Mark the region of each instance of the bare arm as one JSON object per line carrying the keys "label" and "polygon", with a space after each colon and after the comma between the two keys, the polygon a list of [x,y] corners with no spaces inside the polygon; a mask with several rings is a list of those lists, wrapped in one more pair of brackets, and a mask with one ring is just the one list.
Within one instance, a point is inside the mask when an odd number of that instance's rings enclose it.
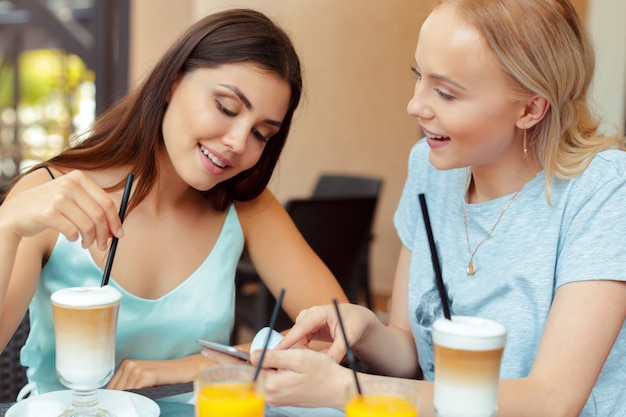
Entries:
{"label": "bare arm", "polygon": [[[589,396],[598,376],[626,318],[626,283],[614,281],[586,281],[567,284],[558,289],[546,324],[534,363],[528,376],[524,378],[500,380],[497,417],[560,417],[579,415]],[[420,390],[420,416],[434,416],[433,410],[432,383],[415,381]]]}
{"label": "bare arm", "polygon": [[409,321],[407,287],[408,289],[408,275],[411,252],[403,245],[398,262],[393,287],[391,309],[389,321],[387,327],[378,321],[369,327],[360,339],[353,347],[355,354],[375,372],[387,375],[410,378],[416,376],[418,371],[417,353]]}
{"label": "bare arm", "polygon": [[533,366],[527,378],[502,381],[499,400],[499,416],[565,416],[578,415],[583,407],[626,318],[626,283],[614,281],[583,281],[564,285],[558,289],[547,321]]}
{"label": "bare arm", "polygon": [[82,239],[83,246],[87,247],[96,242],[99,247],[105,248],[109,237],[115,234],[121,235],[121,225],[115,204],[109,195],[83,173],[76,171],[64,175],[53,182],[45,171],[39,170],[26,176],[16,184],[0,207],[0,346],[4,347],[17,327],[27,309],[35,290],[40,272],[46,258],[49,254],[59,233],[63,233],[70,240]]}
{"label": "bare arm", "polygon": [[[41,253],[37,251],[37,245],[20,244],[21,238],[0,226],[0,283],[1,287],[0,292],[0,350],[4,350],[25,314],[35,289],[42,260]],[[30,259],[27,263],[18,259]],[[16,255],[20,246],[20,257]],[[19,284],[16,283],[19,278]],[[17,258],[18,262],[14,263]]]}
{"label": "bare arm", "polygon": [[[626,282],[598,280],[569,283],[562,286],[557,290],[535,359],[529,375],[525,378],[502,380],[500,384],[498,416],[567,416],[578,415],[584,406],[626,318]],[[415,369],[418,365],[408,320],[407,295],[409,250],[403,247],[394,284],[393,301],[389,327],[386,331],[380,326],[371,327],[354,347],[360,358],[364,360],[374,369],[384,374],[405,377],[412,377],[402,373],[403,369]],[[432,383],[418,382],[423,411],[432,410]],[[414,355],[409,354],[412,348]]]}
{"label": "bare arm", "polygon": [[[557,290],[530,375],[524,378],[501,380],[499,386],[498,417],[574,416],[579,414],[588,398],[599,374],[626,318],[626,283],[615,281],[583,281],[564,285]],[[345,399],[341,388],[352,382],[350,373],[324,355],[307,350],[269,351],[266,359],[268,366],[284,369],[274,375],[268,375],[268,381],[272,383],[268,398],[274,405],[299,404],[340,407]],[[389,328],[368,322],[366,331],[354,346],[360,357],[381,372],[401,377],[403,368],[417,367],[416,354],[408,352],[410,343],[402,334],[403,313],[408,321],[408,314],[402,311],[405,297],[406,283],[400,284],[407,255],[404,249],[400,259]],[[434,416],[433,395],[434,383],[424,381],[411,381],[419,392],[420,402],[420,416]],[[321,315],[308,322],[308,317],[302,317],[301,329],[297,324],[292,333],[317,327]],[[315,384],[323,384],[324,390],[313,396]],[[302,339],[303,335],[290,333],[285,337],[295,340]],[[333,314],[327,312],[325,317],[329,323]],[[364,374],[362,378],[384,378]],[[311,314],[318,314],[320,309],[311,309]],[[398,343],[398,349],[386,350]],[[253,361],[259,359],[253,355]]]}
{"label": "bare arm", "polygon": [[[417,375],[418,367],[416,350],[408,318],[408,309],[406,291],[410,253],[409,249],[403,248],[399,259],[394,286],[390,319],[388,325],[383,324],[373,312],[361,306],[349,305],[341,305],[340,308],[347,336],[354,353],[371,370],[383,374],[411,378]],[[290,348],[297,344],[307,344],[315,339],[332,343],[327,354],[337,362],[342,360],[346,352],[345,344],[333,306],[326,305],[309,309],[301,313],[294,326],[280,343],[279,348]]]}
{"label": "bare arm", "polygon": [[192,381],[195,375],[201,370],[216,363],[199,353],[177,359],[163,360],[140,360],[128,359],[123,361],[106,387],[108,389],[126,390],[129,389],[137,389],[162,385],[185,383]]}
{"label": "bare arm", "polygon": [[250,202],[237,204],[237,210],[244,233],[247,250],[257,271],[270,291],[276,297],[282,288],[286,289],[282,306],[293,320],[301,310],[319,304],[330,304],[335,297],[339,302],[348,302],[347,298],[332,273],[309,246],[299,232],[286,211],[267,188],[258,198]]}
{"label": "bare arm", "polygon": [[[354,382],[351,370],[337,364],[345,354],[345,345],[333,306],[326,305],[311,308],[301,313],[294,327],[287,334],[277,350],[267,351],[265,359],[266,366],[280,370],[266,372],[266,387],[268,402],[273,405],[326,406],[342,408],[346,399],[346,388]],[[399,261],[394,286],[392,309],[389,326],[385,325],[369,310],[359,305],[341,304],[340,308],[348,336],[356,355],[372,370],[392,375],[410,378],[415,377],[417,370],[417,355],[408,319],[406,292],[410,251],[403,247]],[[309,342],[314,338],[333,343],[326,354],[307,349],[288,349],[299,344]],[[432,398],[432,384],[413,380],[422,395]],[[254,352],[251,359],[254,364],[259,358],[259,352]],[[379,376],[361,375],[361,378],[384,378]]]}

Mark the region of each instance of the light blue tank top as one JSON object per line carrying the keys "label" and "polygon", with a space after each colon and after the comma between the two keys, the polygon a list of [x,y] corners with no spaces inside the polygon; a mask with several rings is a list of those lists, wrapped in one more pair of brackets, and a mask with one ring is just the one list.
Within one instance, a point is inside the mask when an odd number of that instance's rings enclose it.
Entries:
{"label": "light blue tank top", "polygon": [[[116,349],[116,367],[126,358],[153,360],[175,359],[200,352],[201,348],[196,343],[197,337],[227,344],[234,320],[234,307],[235,295],[234,278],[237,264],[243,250],[244,236],[233,204],[229,209],[222,229],[213,249],[195,272],[171,292],[156,300],[139,298],[126,291],[111,277],[109,284],[121,291],[122,297],[118,319]],[[79,241],[71,242],[60,234],[51,256],[41,273],[37,289],[29,307],[31,330],[26,343],[21,352],[21,364],[26,367],[29,381],[36,383],[39,394],[65,388],[58,380],[55,369],[55,345],[50,295],[58,289],[66,287],[100,285],[103,272],[94,262],[88,250],[82,248]]]}

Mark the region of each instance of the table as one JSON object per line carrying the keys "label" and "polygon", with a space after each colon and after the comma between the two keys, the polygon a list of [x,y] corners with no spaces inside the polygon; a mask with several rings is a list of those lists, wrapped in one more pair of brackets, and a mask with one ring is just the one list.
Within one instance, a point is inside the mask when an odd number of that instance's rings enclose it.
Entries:
{"label": "table", "polygon": [[[194,407],[192,403],[192,383],[179,384],[154,387],[130,391],[143,395],[156,401],[161,410],[160,417],[194,417]],[[278,407],[268,407],[266,411],[266,417],[343,417],[344,413],[339,410],[328,408],[316,408]],[[0,417],[4,417],[6,412],[14,403],[0,403]]]}

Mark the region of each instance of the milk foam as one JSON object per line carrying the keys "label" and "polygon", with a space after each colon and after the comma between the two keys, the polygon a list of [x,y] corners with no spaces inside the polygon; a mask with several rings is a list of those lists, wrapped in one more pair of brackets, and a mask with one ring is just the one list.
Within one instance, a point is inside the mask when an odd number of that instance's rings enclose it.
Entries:
{"label": "milk foam", "polygon": [[122,296],[118,290],[108,285],[100,287],[75,287],[62,289],[55,292],[51,295],[51,302],[60,305],[71,307],[85,307],[104,306],[116,303],[120,301]]}
{"label": "milk foam", "polygon": [[506,330],[502,325],[492,320],[477,317],[459,316],[453,316],[452,320],[442,319],[436,320],[432,327],[433,343],[450,348],[465,350],[492,350],[502,348],[506,340]]}

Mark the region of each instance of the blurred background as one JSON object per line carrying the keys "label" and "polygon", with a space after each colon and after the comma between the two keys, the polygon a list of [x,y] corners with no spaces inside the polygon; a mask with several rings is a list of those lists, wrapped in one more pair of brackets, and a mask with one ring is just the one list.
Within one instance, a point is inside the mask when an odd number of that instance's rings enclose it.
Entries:
{"label": "blurred background", "polygon": [[[376,214],[370,260],[371,286],[375,307],[384,311],[391,288],[400,243],[393,228],[392,217],[404,182],[408,152],[420,136],[416,122],[406,115],[406,105],[412,94],[415,78],[410,70],[419,27],[433,4],[430,0],[188,0],[0,0],[0,186],[5,186],[19,170],[56,153],[72,139],[73,134],[89,127],[96,116],[127,91],[138,84],[173,40],[192,23],[207,14],[230,7],[249,7],[263,11],[279,23],[291,36],[301,57],[305,76],[305,94],[284,153],[270,186],[281,201],[310,195],[319,176],[324,173],[363,175],[384,179]],[[622,0],[574,0],[574,4],[591,31],[598,51],[599,63],[594,90],[598,113],[605,118],[608,130],[612,124],[623,129],[626,123],[626,3]]]}

